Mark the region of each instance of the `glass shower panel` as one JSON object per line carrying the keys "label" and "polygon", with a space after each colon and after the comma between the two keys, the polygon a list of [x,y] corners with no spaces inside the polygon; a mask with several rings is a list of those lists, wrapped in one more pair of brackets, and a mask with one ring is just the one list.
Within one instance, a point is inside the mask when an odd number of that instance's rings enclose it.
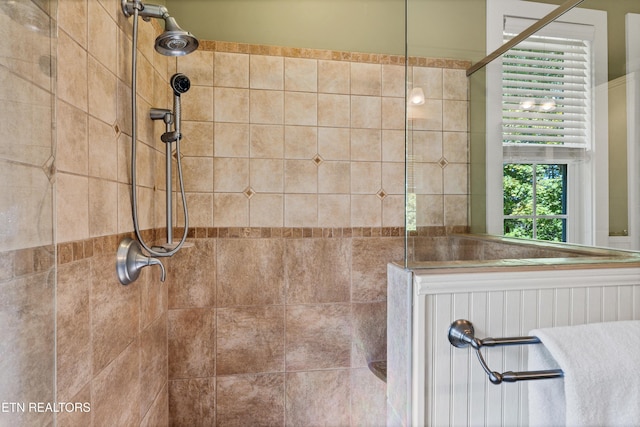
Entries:
{"label": "glass shower panel", "polygon": [[41,413],[29,410],[29,404],[54,403],[55,397],[55,258],[53,224],[54,130],[55,81],[53,75],[55,64],[55,20],[57,5],[55,0],[17,0],[0,2],[0,36],[7,42],[0,45],[0,136],[0,181],[2,188],[0,195],[0,322],[0,400],[3,406],[0,415],[0,425],[53,425],[53,412]]}

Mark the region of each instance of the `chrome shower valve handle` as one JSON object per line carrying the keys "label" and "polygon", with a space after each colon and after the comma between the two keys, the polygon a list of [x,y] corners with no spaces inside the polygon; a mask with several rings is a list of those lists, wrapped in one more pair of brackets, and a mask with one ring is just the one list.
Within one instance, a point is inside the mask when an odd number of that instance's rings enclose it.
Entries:
{"label": "chrome shower valve handle", "polygon": [[142,269],[149,266],[156,265],[160,266],[161,270],[161,282],[166,281],[166,271],[164,266],[161,261],[156,258],[150,257],[143,254],[140,245],[136,241],[129,238],[125,238],[121,242],[117,251],[116,260],[116,269],[120,282],[124,285],[130,284],[138,278]]}

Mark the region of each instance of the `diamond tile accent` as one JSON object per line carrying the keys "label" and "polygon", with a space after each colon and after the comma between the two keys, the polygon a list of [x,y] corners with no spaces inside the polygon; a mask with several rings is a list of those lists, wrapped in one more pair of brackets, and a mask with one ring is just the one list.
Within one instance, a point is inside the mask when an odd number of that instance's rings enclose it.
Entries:
{"label": "diamond tile accent", "polygon": [[312,159],[314,163],[318,166],[324,161],[320,155],[316,154]]}
{"label": "diamond tile accent", "polygon": [[119,127],[117,123],[116,122],[113,126],[114,131],[116,135],[119,135],[120,133],[121,132]]}
{"label": "diamond tile accent", "polygon": [[382,201],[387,195],[387,193],[382,189],[380,189],[376,194]]}
{"label": "diamond tile accent", "polygon": [[442,167],[440,168],[445,168],[449,163],[447,159],[445,157],[441,157],[438,162],[438,164]]}
{"label": "diamond tile accent", "polygon": [[251,187],[247,187],[243,192],[243,193],[249,200],[255,193],[255,192]]}

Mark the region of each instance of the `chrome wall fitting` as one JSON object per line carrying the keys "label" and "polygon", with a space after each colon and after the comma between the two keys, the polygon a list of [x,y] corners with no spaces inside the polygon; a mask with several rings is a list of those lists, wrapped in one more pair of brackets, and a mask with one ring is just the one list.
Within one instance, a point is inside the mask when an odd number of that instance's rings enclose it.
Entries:
{"label": "chrome wall fitting", "polygon": [[123,285],[127,285],[135,281],[139,276],[142,269],[152,265],[157,265],[161,267],[161,281],[164,282],[166,278],[166,272],[163,264],[158,259],[144,255],[141,248],[140,244],[136,241],[129,238],[125,238],[121,242],[117,251],[116,260],[116,269],[119,280]]}

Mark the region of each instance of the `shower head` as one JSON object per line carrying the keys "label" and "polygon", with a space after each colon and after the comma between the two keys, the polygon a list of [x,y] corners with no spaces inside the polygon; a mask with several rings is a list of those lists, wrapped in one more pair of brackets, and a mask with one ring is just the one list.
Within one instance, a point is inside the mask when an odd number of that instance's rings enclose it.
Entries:
{"label": "shower head", "polygon": [[167,56],[182,56],[190,53],[194,51],[198,48],[199,43],[196,37],[181,28],[177,23],[174,18],[170,16],[165,6],[160,5],[144,4],[138,0],[131,1],[121,0],[121,5],[124,15],[128,17],[133,16],[134,10],[138,10],[138,15],[147,21],[151,18],[162,19],[165,21],[165,29],[163,33],[156,38],[155,47],[156,51],[161,54]]}
{"label": "shower head", "polygon": [[165,20],[165,30],[161,35],[156,38],[155,45],[155,49],[161,54],[168,56],[182,56],[190,53],[194,51],[198,48],[199,42],[193,35],[179,27],[174,18],[168,16]]}

